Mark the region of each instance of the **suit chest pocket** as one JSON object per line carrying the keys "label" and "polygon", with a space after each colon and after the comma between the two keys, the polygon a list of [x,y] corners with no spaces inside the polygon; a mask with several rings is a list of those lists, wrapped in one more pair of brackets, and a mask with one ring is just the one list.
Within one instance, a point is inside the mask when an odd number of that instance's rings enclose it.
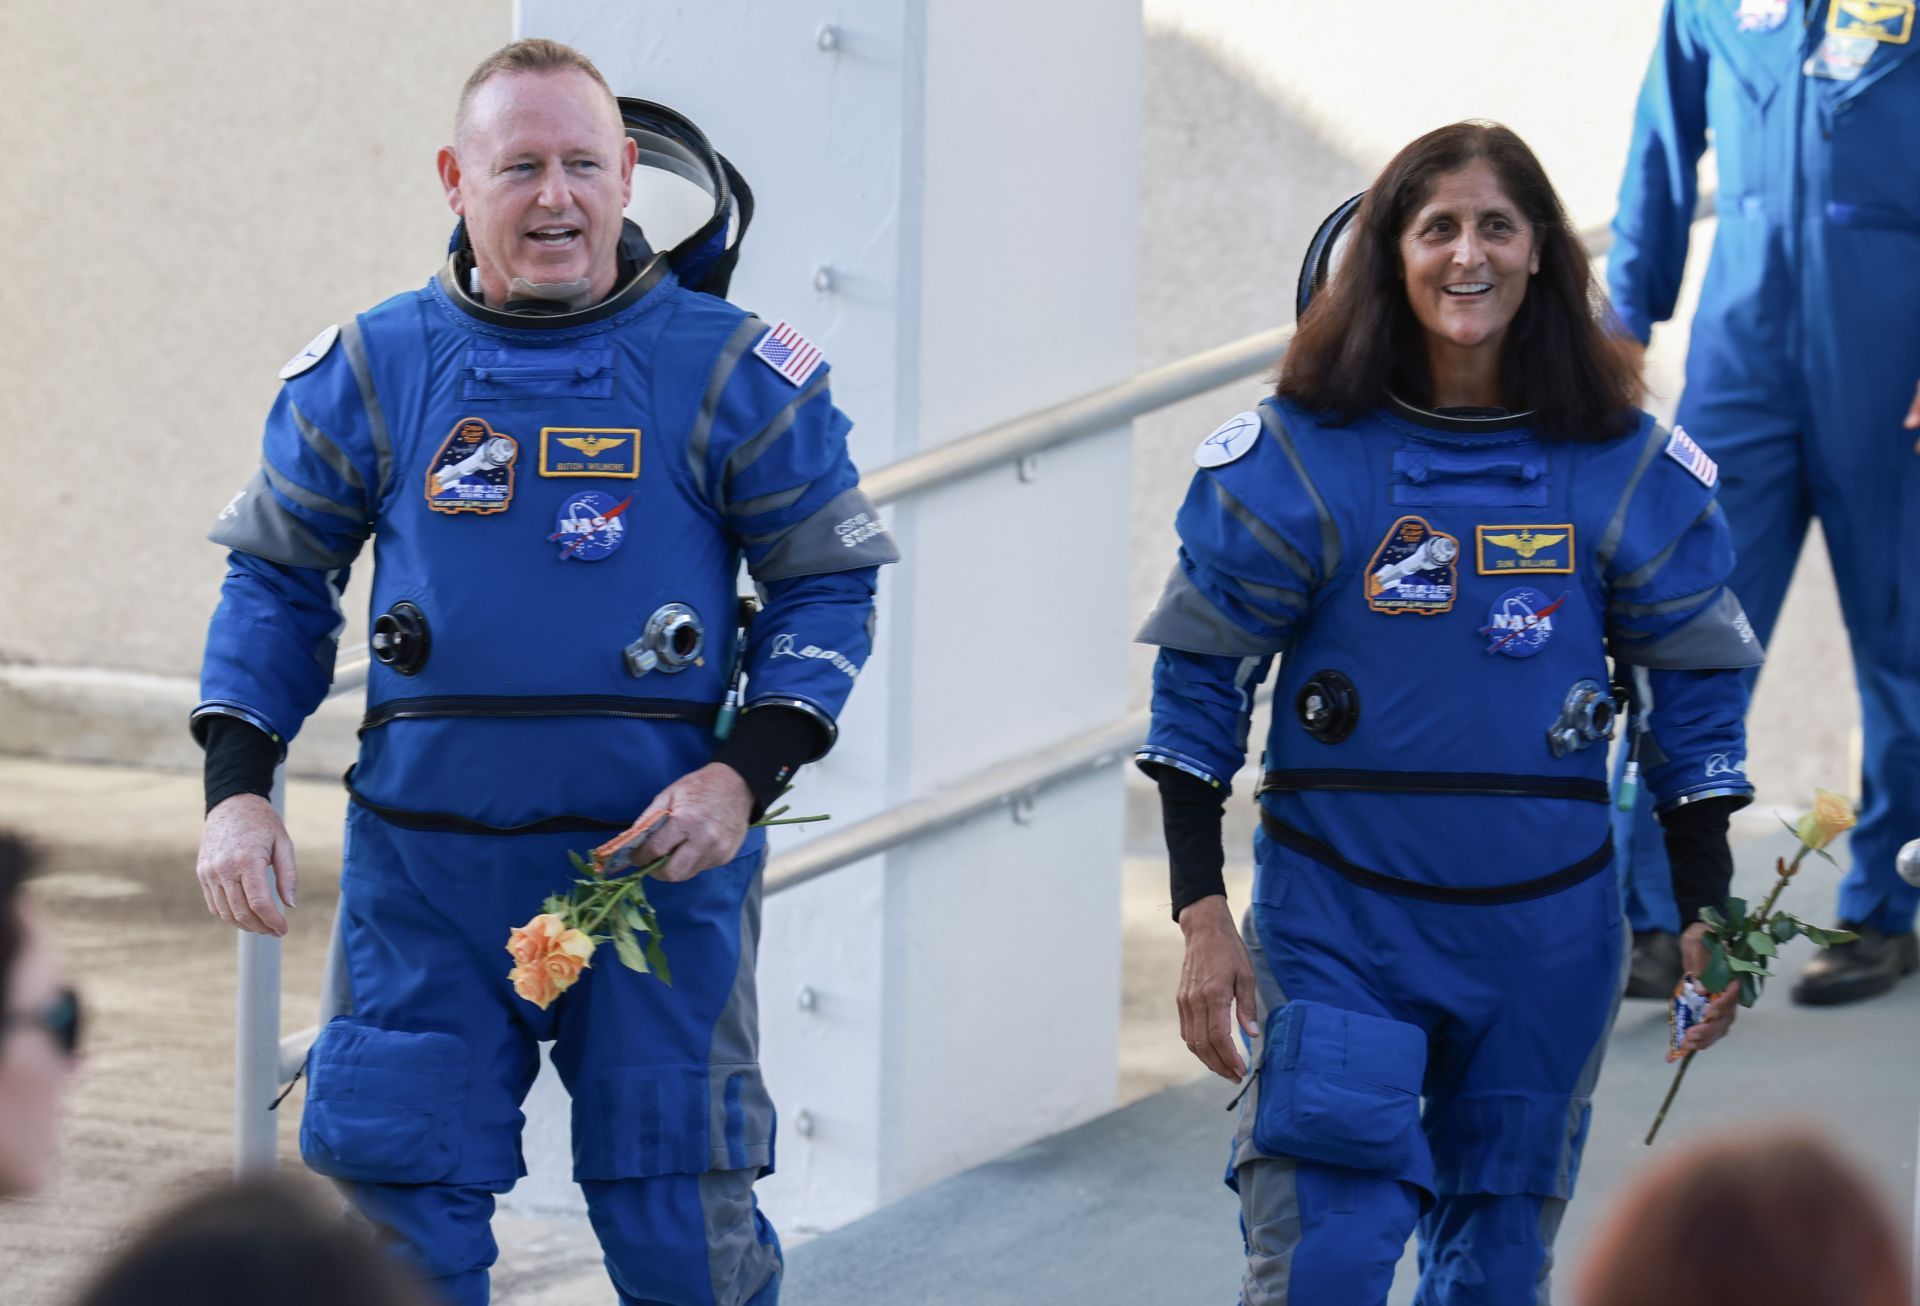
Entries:
{"label": "suit chest pocket", "polygon": [[606,399],[614,395],[614,350],[609,346],[590,345],[531,349],[508,346],[476,347],[469,349],[462,377],[462,396],[467,399],[572,398]]}
{"label": "suit chest pocket", "polygon": [[1395,506],[1542,507],[1549,503],[1550,483],[1547,457],[1538,451],[1517,448],[1487,453],[1465,453],[1439,449],[1401,449],[1394,452],[1391,491]]}

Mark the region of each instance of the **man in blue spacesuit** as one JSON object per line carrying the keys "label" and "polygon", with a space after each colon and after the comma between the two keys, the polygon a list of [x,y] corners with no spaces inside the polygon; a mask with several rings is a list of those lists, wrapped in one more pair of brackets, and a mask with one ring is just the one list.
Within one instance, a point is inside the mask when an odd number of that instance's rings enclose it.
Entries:
{"label": "man in blue spacesuit", "polygon": [[[774,1112],[758,1066],[754,973],[764,838],[748,824],[800,765],[823,754],[870,644],[876,568],[897,556],[860,489],[819,350],[785,324],[772,328],[698,287],[724,290],[739,179],[688,123],[654,143],[716,194],[716,220],[673,251],[656,253],[623,215],[638,150],[600,73],[567,46],[523,40],[489,58],[469,80],[439,172],[462,226],[450,262],[425,286],[326,331],[283,369],[257,476],[222,513],[211,538],[233,550],[206,652],[195,731],[207,747],[209,810],[199,875],[211,911],[243,928],[280,934],[295,896],[292,847],[265,797],[273,764],[329,686],[347,569],[373,539],[373,667],[350,811],[341,908],[351,1012],[328,1023],[312,1050],[301,1146],[309,1166],[335,1179],[450,1303],[485,1302],[493,1199],[524,1173],[518,1134],[542,1039],[573,1098],[573,1164],[621,1302],[765,1306],[778,1300],[780,1249],[751,1192],[774,1162]],[[506,934],[570,881],[568,854],[627,826],[644,809],[668,812],[647,852],[669,857],[652,891],[673,984],[605,962],[546,1010],[517,998],[507,982]],[[747,632],[735,583],[743,559],[765,603]]]}
{"label": "man in blue spacesuit", "polygon": [[[1896,850],[1920,831],[1920,572],[1912,563],[1920,544],[1920,393],[1920,51],[1913,0],[1669,0],[1639,100],[1632,149],[1621,191],[1607,282],[1620,319],[1641,343],[1676,308],[1697,194],[1696,166],[1711,131],[1719,170],[1718,232],[1694,321],[1678,422],[1723,468],[1722,496],[1739,558],[1733,582],[1763,640],[1770,637],[1810,520],[1818,515],[1831,557],[1860,685],[1864,736],[1863,804],[1837,914],[1860,938],[1816,954],[1793,992],[1800,1003],[1839,1003],[1884,991],[1920,964],[1913,927],[1920,891],[1895,875]],[[1619,840],[1630,864],[1629,912],[1636,935],[1633,994],[1663,997],[1680,971],[1672,932],[1685,924],[1666,892],[1666,857],[1644,809]]]}

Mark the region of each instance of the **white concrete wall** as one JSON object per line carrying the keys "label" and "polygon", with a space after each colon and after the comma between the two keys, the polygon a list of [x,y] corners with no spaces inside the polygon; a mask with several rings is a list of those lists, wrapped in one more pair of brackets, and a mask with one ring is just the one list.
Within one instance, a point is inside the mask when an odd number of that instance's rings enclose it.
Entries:
{"label": "white concrete wall", "polygon": [[[1037,13],[1010,0],[855,0],[813,8],[765,0],[647,5],[521,0],[517,30],[566,40],[591,53],[616,87],[686,111],[749,178],[760,207],[730,297],[771,320],[786,318],[822,345],[834,368],[836,402],[854,418],[854,456],[869,469],[1128,374],[1133,362],[1140,31],[1137,11],[1105,0],[1062,0]],[[761,959],[763,1057],[782,1116],[779,1173],[761,1189],[769,1213],[788,1230],[831,1228],[911,1189],[1105,1110],[1114,1103],[1119,1007],[1120,781],[1111,772],[1045,794],[1024,824],[995,813],[768,901]],[[1002,468],[888,511],[907,562],[883,575],[878,647],[827,762],[804,773],[794,803],[849,822],[1120,714],[1126,697],[1128,434],[1122,429],[1044,459],[1031,484]],[[562,1175],[528,1184],[518,1200],[551,1205],[567,1196]],[[1105,71],[1092,86],[1062,80],[1058,70],[1089,58]]]}

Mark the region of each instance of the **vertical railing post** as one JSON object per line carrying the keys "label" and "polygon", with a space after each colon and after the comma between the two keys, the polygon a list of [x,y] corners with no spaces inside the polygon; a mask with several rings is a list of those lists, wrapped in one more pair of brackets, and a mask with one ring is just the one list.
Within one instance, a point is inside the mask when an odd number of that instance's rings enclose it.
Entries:
{"label": "vertical railing post", "polygon": [[[279,1056],[282,944],[278,937],[239,931],[236,993],[235,1173],[239,1177],[270,1172],[276,1164],[277,1146],[276,1117],[271,1107],[279,1090]],[[271,800],[276,812],[285,813],[284,765],[275,771]],[[278,903],[277,884],[269,867],[268,889]]]}

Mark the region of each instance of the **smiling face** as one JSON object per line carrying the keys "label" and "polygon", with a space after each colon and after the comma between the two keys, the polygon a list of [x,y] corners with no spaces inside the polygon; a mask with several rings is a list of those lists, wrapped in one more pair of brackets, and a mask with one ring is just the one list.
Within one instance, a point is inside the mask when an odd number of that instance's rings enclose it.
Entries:
{"label": "smiling face", "polygon": [[596,302],[611,292],[618,270],[618,245],[637,151],[606,91],[582,71],[564,70],[497,74],[474,91],[457,125],[455,145],[441,149],[438,165],[450,207],[465,219],[486,301],[497,308],[507,302],[515,277],[537,284],[587,283],[586,303]]}
{"label": "smiling face", "polygon": [[1398,246],[1408,302],[1428,337],[1429,354],[1458,356],[1465,350],[1496,360],[1506,332],[1526,295],[1529,279],[1540,267],[1535,232],[1485,159],[1477,159],[1456,170],[1441,174],[1400,233]]}

